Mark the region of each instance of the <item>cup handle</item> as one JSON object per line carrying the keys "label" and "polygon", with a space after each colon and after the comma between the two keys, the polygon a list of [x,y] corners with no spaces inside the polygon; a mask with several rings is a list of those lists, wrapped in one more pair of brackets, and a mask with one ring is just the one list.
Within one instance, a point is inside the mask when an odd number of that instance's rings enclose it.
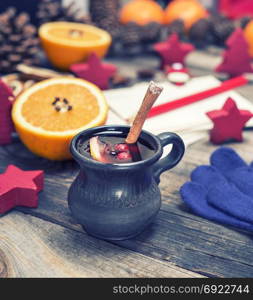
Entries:
{"label": "cup handle", "polygon": [[177,134],[168,132],[164,132],[166,133],[162,133],[157,136],[159,139],[161,143],[162,147],[164,147],[167,145],[172,144],[172,149],[170,153],[165,157],[156,162],[153,168],[154,177],[157,183],[159,184],[160,180],[160,176],[163,172],[172,168],[178,164],[182,158],[185,151],[185,146],[183,141]]}

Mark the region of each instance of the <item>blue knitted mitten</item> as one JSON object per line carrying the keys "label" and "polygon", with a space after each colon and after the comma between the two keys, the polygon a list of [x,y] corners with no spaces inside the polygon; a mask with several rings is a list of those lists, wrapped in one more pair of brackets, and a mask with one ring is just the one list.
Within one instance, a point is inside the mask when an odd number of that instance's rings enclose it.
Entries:
{"label": "blue knitted mitten", "polygon": [[211,166],[201,166],[196,168],[191,175],[191,182],[187,182],[181,187],[180,191],[183,201],[191,208],[193,212],[203,217],[220,223],[234,226],[252,231],[253,231],[253,168],[249,167],[237,154],[235,151],[229,148],[220,148],[213,153],[211,157]]}

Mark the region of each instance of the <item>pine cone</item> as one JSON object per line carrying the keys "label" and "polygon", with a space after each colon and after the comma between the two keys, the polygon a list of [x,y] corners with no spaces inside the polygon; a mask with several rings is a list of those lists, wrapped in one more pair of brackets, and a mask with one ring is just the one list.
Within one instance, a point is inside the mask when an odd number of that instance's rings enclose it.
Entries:
{"label": "pine cone", "polygon": [[184,22],[182,20],[178,19],[174,21],[167,26],[166,30],[167,32],[166,31],[166,36],[170,35],[174,33],[177,33],[180,39],[184,36],[185,32]]}
{"label": "pine cone", "polygon": [[38,59],[36,55],[38,52],[39,46],[39,42],[37,38],[37,34],[36,29],[30,22],[30,18],[28,14],[23,12],[18,15],[16,13],[16,9],[11,7],[4,12],[0,15],[0,67],[1,73],[9,73],[15,71],[17,64],[21,63],[30,64],[34,64],[38,63]]}
{"label": "pine cone", "polygon": [[72,2],[67,6],[62,6],[61,1],[55,0],[41,0],[38,6],[37,18],[40,25],[44,23],[56,21],[78,22],[79,23],[92,24],[88,16],[82,15],[79,14],[79,10],[76,7],[74,2]]}
{"label": "pine cone", "polygon": [[207,45],[208,44],[212,43],[213,39],[213,37],[211,31],[211,24],[209,19],[203,18],[193,24],[189,31],[189,37],[190,39],[196,46],[201,48]]}
{"label": "pine cone", "polygon": [[253,18],[250,16],[244,16],[246,17],[242,17],[239,21],[240,25],[240,27],[244,29],[251,20],[252,22]]}
{"label": "pine cone", "polygon": [[97,0],[94,0],[90,1],[90,10],[91,18],[95,25],[107,31],[111,34],[113,39],[115,39],[119,38],[120,32],[121,32],[120,25],[118,18],[119,0],[103,0],[105,1]]}
{"label": "pine cone", "polygon": [[142,38],[142,30],[141,26],[133,22],[129,22],[121,27],[121,41],[123,45],[131,46],[137,44],[141,42]]}
{"label": "pine cone", "polygon": [[105,18],[111,15],[114,15],[116,19],[118,18],[117,15],[119,7],[119,0],[103,0],[105,1],[97,0],[94,0],[90,1],[90,13],[93,21],[95,22],[99,22],[100,20]]}
{"label": "pine cone", "polygon": [[143,25],[140,29],[141,39],[143,42],[154,42],[158,40],[159,40],[161,34],[161,30],[162,28],[161,24],[154,22],[152,22],[148,24],[144,26]]}
{"label": "pine cone", "polygon": [[213,35],[215,43],[216,43],[219,45],[224,45],[227,39],[232,33],[235,29],[235,24],[230,20],[226,17],[222,15],[215,15],[210,18],[211,26],[211,31]]}

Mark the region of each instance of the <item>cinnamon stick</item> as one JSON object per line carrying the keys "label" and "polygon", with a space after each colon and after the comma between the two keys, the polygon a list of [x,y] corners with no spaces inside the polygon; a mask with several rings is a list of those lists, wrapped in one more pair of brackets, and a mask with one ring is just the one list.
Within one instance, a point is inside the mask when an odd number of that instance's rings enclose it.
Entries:
{"label": "cinnamon stick", "polygon": [[157,99],[161,93],[163,89],[163,88],[159,86],[152,81],[151,81],[147,90],[140,108],[135,118],[125,141],[128,144],[135,144],[138,139],[145,121],[150,110]]}

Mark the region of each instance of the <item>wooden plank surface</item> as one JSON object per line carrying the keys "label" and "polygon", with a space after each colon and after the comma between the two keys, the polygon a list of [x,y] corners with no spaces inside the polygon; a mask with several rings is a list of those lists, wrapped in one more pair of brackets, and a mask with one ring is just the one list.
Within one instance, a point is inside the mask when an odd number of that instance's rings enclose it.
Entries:
{"label": "wooden plank surface", "polygon": [[71,230],[61,226],[18,212],[12,212],[0,219],[0,277],[75,277],[172,277],[199,277],[199,275],[177,267],[170,263],[157,260],[96,239],[75,230]]}
{"label": "wooden plank surface", "polygon": [[[0,277],[44,277],[78,277],[138,277],[142,276],[165,277],[192,277],[201,275],[219,277],[253,277],[253,243],[252,234],[227,227],[206,220],[191,214],[183,204],[178,193],[180,186],[189,179],[190,172],[198,165],[207,163],[211,152],[216,148],[207,141],[203,141],[193,145],[188,149],[182,162],[173,170],[162,175],[160,187],[162,192],[163,200],[162,208],[154,224],[139,236],[134,239],[118,242],[113,244],[95,239],[87,235],[72,217],[67,205],[67,191],[78,171],[78,167],[73,161],[65,162],[51,162],[34,156],[18,141],[10,145],[0,148],[0,172],[3,172],[7,165],[11,163],[25,169],[44,169],[46,174],[44,191],[40,195],[39,209],[32,209],[20,208],[0,218]],[[147,68],[157,66],[158,60],[151,58],[142,58],[138,57],[130,64],[121,60],[117,62],[124,74],[134,73],[136,68]],[[231,145],[248,161],[252,161],[253,137],[252,132],[247,132],[245,142]],[[252,100],[253,87],[249,86],[238,89],[242,94]],[[205,75],[210,72],[203,69],[191,69],[193,75]]]}
{"label": "wooden plank surface", "polygon": [[[189,178],[189,174],[198,164],[207,164],[210,153],[216,148],[207,142],[201,142],[188,149],[182,163],[170,172],[163,174],[160,187],[163,197],[163,206],[155,223],[139,236],[133,239],[114,243],[114,244],[157,260],[175,265],[180,268],[186,269],[206,276],[223,277],[253,277],[253,264],[252,260],[253,250],[252,234],[225,227],[192,215],[183,204],[178,193],[179,187]],[[36,168],[42,168],[46,170],[46,183],[44,191],[40,196],[40,204],[38,209],[31,209],[21,208],[18,210],[49,221],[80,233],[87,238],[82,229],[72,218],[67,205],[67,190],[77,172],[78,168],[74,162],[58,163],[49,163],[45,164],[45,160],[34,157],[18,142],[0,149],[0,166],[1,172],[8,163],[13,163],[22,168],[27,168],[28,163]],[[251,132],[246,132],[246,142],[232,145],[249,161],[252,156],[253,137]],[[162,276],[171,277],[170,270]]]}

